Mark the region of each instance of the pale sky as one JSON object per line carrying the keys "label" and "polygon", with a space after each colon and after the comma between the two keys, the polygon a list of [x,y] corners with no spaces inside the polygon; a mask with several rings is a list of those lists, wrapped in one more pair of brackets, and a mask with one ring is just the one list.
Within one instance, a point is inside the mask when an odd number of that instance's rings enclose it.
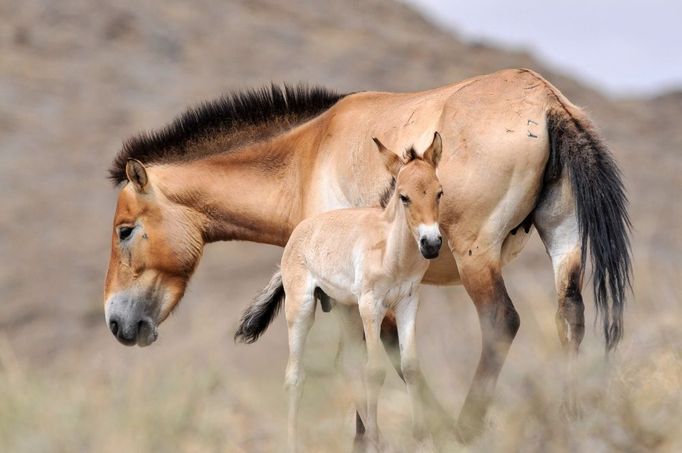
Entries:
{"label": "pale sky", "polygon": [[678,0],[514,0],[406,0],[443,25],[457,31],[464,39],[483,40],[506,47],[527,49],[548,66],[583,80],[614,95],[648,95],[674,88],[682,89],[682,2]]}

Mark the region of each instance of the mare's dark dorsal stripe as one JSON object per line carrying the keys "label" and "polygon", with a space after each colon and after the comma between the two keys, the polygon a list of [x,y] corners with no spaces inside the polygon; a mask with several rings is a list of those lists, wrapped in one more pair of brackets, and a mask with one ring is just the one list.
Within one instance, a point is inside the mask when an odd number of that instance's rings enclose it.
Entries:
{"label": "mare's dark dorsal stripe", "polygon": [[[283,87],[273,84],[257,89],[252,89],[225,95],[216,100],[206,102],[188,110],[162,129],[140,134],[126,141],[109,169],[109,177],[116,185],[126,180],[125,166],[127,161],[132,158],[147,164],[188,161],[237,148],[253,141],[253,134],[235,134],[241,129],[258,128],[258,139],[267,139],[292,128],[324,112],[345,95],[317,86],[312,87],[302,84],[295,86],[284,85]],[[199,142],[204,142],[218,139],[222,146],[190,146]]]}

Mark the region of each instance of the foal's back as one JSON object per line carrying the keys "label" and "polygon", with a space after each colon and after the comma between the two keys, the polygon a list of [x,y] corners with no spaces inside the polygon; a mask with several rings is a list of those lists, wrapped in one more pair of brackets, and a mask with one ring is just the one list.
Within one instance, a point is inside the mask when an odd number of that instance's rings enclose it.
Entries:
{"label": "foal's back", "polygon": [[282,259],[283,281],[286,290],[288,280],[301,277],[302,272],[308,273],[316,285],[322,289],[331,297],[340,302],[353,302],[362,288],[363,278],[368,276],[368,266],[372,267],[381,262],[381,257],[384,251],[387,223],[383,218],[381,208],[351,208],[327,212],[304,220],[295,229],[286,245]]}

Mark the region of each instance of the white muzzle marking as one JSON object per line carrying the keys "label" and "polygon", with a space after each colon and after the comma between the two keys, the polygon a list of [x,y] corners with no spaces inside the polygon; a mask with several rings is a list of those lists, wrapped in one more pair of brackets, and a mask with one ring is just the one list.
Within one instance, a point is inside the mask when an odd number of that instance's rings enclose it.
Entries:
{"label": "white muzzle marking", "polygon": [[420,224],[417,229],[417,232],[421,241],[422,238],[427,240],[427,242],[433,242],[438,240],[441,236],[439,228],[438,223],[434,223],[429,225],[424,224]]}

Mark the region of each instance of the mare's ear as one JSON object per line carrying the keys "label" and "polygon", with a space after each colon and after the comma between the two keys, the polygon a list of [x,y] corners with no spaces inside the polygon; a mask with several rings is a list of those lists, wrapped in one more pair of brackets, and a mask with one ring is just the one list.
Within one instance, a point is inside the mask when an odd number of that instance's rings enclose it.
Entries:
{"label": "mare's ear", "polygon": [[432,143],[424,153],[422,159],[428,162],[435,168],[437,167],[442,155],[442,140],[440,134],[435,131]]}
{"label": "mare's ear", "polygon": [[390,150],[384,146],[378,138],[373,137],[373,140],[377,146],[380,154],[388,171],[394,176],[398,176],[397,175],[400,169],[403,164],[399,157],[394,153]]}
{"label": "mare's ear", "polygon": [[136,190],[141,193],[145,192],[145,190],[148,184],[148,178],[147,173],[143,164],[139,161],[135,159],[128,159],[126,166],[126,174],[129,181],[134,185]]}

